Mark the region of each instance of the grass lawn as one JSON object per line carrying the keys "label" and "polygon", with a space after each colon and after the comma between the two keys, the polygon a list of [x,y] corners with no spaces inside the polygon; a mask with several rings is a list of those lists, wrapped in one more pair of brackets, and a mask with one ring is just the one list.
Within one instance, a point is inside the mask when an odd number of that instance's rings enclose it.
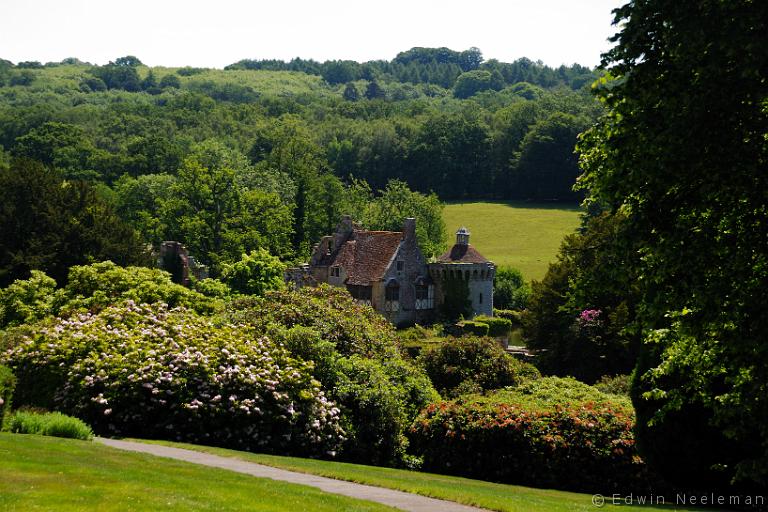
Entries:
{"label": "grass lawn", "polygon": [[470,243],[487,258],[500,266],[511,266],[519,269],[527,280],[540,280],[545,275],[549,263],[554,261],[563,237],[572,232],[579,226],[579,210],[577,206],[550,204],[537,204],[522,202],[462,202],[445,205],[443,216],[449,236],[449,245],[455,241],[455,232],[462,226],[467,227],[471,233]]}
{"label": "grass lawn", "polygon": [[[449,476],[346,463],[249,453],[210,447],[162,441],[134,440],[144,442],[195,450],[227,457],[233,457],[274,467],[349,481],[400,490],[499,511],[519,512],[570,511],[594,511],[599,509],[592,504],[592,495],[500,484]],[[693,508],[677,508],[657,506],[613,506],[607,505],[603,508],[609,510],[628,509],[650,511],[691,510],[702,510]]]}
{"label": "grass lawn", "polygon": [[122,451],[91,442],[30,435],[0,433],[0,510],[103,511],[148,510],[193,511],[281,511],[292,512],[306,510],[335,512],[340,510],[361,511],[391,511],[396,509],[377,504],[322,492],[311,487],[286,483],[144,454]]}

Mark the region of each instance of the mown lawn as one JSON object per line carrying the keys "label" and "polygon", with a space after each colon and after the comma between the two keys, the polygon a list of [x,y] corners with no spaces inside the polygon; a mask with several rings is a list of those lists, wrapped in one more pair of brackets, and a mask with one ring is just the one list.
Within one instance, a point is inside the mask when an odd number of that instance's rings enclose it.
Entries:
{"label": "mown lawn", "polygon": [[511,266],[519,269],[527,280],[540,280],[546,273],[549,263],[555,261],[559,247],[565,235],[573,233],[579,225],[579,209],[576,205],[538,204],[522,202],[463,202],[446,204],[443,216],[451,245],[455,239],[455,232],[462,226],[467,227],[471,233],[470,243],[486,257],[498,266]]}
{"label": "mown lawn", "polygon": [[[450,476],[346,463],[259,454],[195,445],[162,441],[133,440],[144,442],[189,449],[258,463],[278,468],[399,490],[504,512],[548,512],[591,511],[600,510],[592,504],[592,495],[493,483]],[[689,511],[702,509],[655,506],[615,506],[606,504],[603,509],[611,510],[626,509],[652,511],[684,510]]]}
{"label": "mown lawn", "polygon": [[396,509],[377,504],[322,492],[310,487],[274,481],[214,468],[110,448],[93,442],[28,435],[0,433],[0,510],[26,511],[31,510],[70,511],[153,511],[158,510],[181,511],[254,511],[294,512],[305,510],[336,512],[340,510],[361,511],[391,511]]}

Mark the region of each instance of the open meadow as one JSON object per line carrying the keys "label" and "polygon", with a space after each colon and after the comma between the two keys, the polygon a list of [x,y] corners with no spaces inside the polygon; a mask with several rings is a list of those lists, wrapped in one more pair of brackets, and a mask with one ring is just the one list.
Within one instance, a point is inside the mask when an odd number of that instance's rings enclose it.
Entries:
{"label": "open meadow", "polygon": [[471,233],[470,243],[497,266],[511,266],[520,270],[526,280],[539,280],[543,278],[550,263],[554,261],[563,237],[573,232],[579,225],[579,210],[577,206],[568,204],[546,204],[522,202],[475,202],[448,203],[445,207],[443,215],[451,244],[455,231],[462,226],[467,227]]}

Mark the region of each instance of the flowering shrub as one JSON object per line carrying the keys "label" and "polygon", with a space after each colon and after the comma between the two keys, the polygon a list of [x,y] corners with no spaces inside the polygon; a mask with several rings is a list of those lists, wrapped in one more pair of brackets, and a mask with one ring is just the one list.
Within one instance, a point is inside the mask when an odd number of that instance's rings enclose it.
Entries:
{"label": "flowering shrub", "polygon": [[207,296],[206,291],[216,288],[217,295],[223,295],[228,288],[222,283],[216,283],[211,280],[203,280],[202,294],[172,282],[170,274],[162,270],[139,267],[120,267],[109,260],[88,265],[70,267],[66,286],[56,290],[56,281],[39,271],[32,271],[29,279],[16,281],[4,289],[0,289],[0,329],[37,321],[47,316],[63,315],[78,310],[94,311],[127,300],[132,300],[137,303],[166,303],[173,307],[184,306],[203,314],[211,313],[223,308],[223,301]]}
{"label": "flowering shrub", "polygon": [[581,326],[586,327],[600,326],[601,316],[602,310],[588,309],[582,311],[579,315],[578,322]]}
{"label": "flowering shrub", "polygon": [[399,465],[405,462],[407,445],[406,431],[415,416],[429,403],[439,398],[428,378],[420,369],[405,361],[397,348],[394,328],[369,307],[356,304],[345,290],[325,286],[318,288],[304,288],[298,291],[271,292],[263,299],[239,300],[231,314],[231,320],[253,322],[273,339],[280,340],[293,356],[312,363],[313,374],[341,410],[341,421],[346,437],[338,455],[345,460],[373,464]]}
{"label": "flowering shrub", "polygon": [[310,365],[292,357],[283,346],[257,334],[250,325],[219,323],[184,309],[169,309],[163,304],[139,306],[128,300],[123,306],[109,307],[96,314],[87,313],[48,321],[24,328],[16,346],[2,356],[18,377],[17,404],[55,408],[88,421],[98,434],[170,439],[226,446],[240,449],[314,456],[333,454],[343,440],[338,408],[324,396],[319,383],[312,378]]}
{"label": "flowering shrub", "polygon": [[[452,401],[434,403],[427,407],[414,422],[409,432],[415,452],[424,456],[423,470],[459,475],[486,480],[588,492],[626,491],[647,488],[649,480],[645,465],[636,453],[633,435],[634,416],[628,400],[604,394],[572,379],[543,378],[486,397],[472,396]],[[570,397],[557,396],[556,389],[570,391]],[[597,401],[573,397],[597,397]]]}

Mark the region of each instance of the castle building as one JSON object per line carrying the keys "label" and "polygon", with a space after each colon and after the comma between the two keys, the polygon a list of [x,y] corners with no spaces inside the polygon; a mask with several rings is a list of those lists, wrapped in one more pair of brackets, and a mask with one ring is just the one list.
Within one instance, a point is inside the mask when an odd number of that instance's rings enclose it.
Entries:
{"label": "castle building", "polygon": [[493,316],[493,283],[495,275],[495,265],[480,254],[469,242],[470,232],[463,227],[456,232],[456,242],[451,249],[439,257],[436,262],[429,263],[428,268],[430,276],[436,287],[435,293],[438,298],[438,306],[443,305],[449,294],[448,285],[453,282],[458,282],[467,295],[473,315],[482,315]]}
{"label": "castle building", "polygon": [[468,316],[480,314],[493,315],[493,279],[496,267],[469,244],[469,233],[464,227],[457,232],[456,244],[434,262],[427,262],[417,244],[415,218],[405,219],[402,232],[364,230],[353,222],[349,216],[344,216],[333,235],[324,236],[314,248],[309,263],[287,270],[286,279],[295,287],[327,283],[334,286],[345,287],[356,301],[370,305],[394,324],[400,326],[431,322],[436,319],[449,294],[458,290],[469,307]]}

